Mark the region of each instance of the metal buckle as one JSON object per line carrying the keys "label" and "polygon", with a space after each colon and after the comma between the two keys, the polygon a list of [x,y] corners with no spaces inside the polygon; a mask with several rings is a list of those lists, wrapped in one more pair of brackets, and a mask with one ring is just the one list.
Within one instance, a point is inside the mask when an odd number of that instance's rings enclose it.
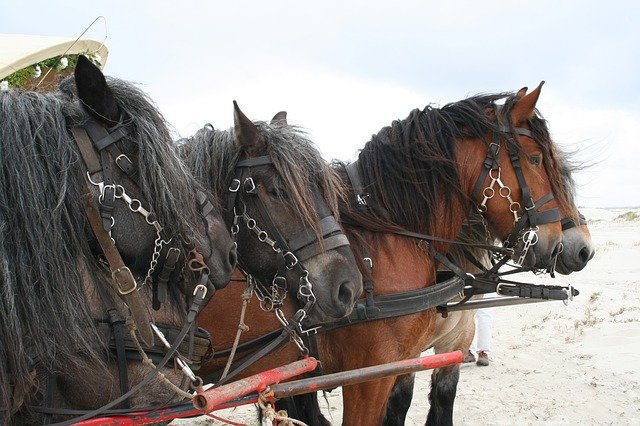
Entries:
{"label": "metal buckle", "polygon": [[232,192],[236,192],[239,190],[241,183],[239,179],[233,179],[229,188],[229,191]]}
{"label": "metal buckle", "polygon": [[[125,172],[132,167],[133,167],[133,163],[132,162],[126,154],[121,154],[116,157],[115,162],[121,170],[125,171]],[[125,166],[120,165],[119,160],[122,160],[120,159],[125,159],[128,164]]]}
{"label": "metal buckle", "polygon": [[[130,270],[127,266],[124,266],[112,271],[112,278],[117,285],[118,291],[121,295],[126,295],[131,293],[137,289],[137,283],[132,274]],[[122,288],[123,284],[126,284],[130,286],[130,288]]]}
{"label": "metal buckle", "polygon": [[[291,252],[289,251],[283,254],[283,255],[287,269],[291,269],[296,265],[298,264],[298,260],[297,257]],[[287,261],[289,260],[290,262]]]}
{"label": "metal buckle", "polygon": [[252,194],[256,193],[256,186],[252,178],[248,176],[245,180],[243,185],[244,187],[245,192]]}
{"label": "metal buckle", "polygon": [[356,199],[358,204],[364,206],[368,205],[367,204],[366,198],[370,197],[368,193],[365,194],[356,194]]}
{"label": "metal buckle", "polygon": [[506,296],[508,296],[502,293],[501,292],[501,288],[504,287],[516,288],[517,286],[513,284],[505,283],[499,283],[496,288],[496,293],[499,295]]}

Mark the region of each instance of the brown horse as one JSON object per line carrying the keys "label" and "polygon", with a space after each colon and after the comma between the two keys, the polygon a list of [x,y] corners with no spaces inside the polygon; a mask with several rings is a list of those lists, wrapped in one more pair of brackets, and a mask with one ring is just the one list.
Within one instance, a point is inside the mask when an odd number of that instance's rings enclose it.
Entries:
{"label": "brown horse", "polygon": [[[182,141],[182,153],[187,163],[201,181],[222,198],[227,200],[227,221],[238,244],[240,267],[257,281],[256,290],[263,308],[278,313],[288,293],[302,304],[294,324],[304,319],[322,322],[341,318],[350,313],[362,290],[362,278],[347,240],[336,220],[339,200],[345,196],[336,174],[322,158],[311,142],[297,129],[281,124],[277,118],[270,124],[260,122],[252,123],[235,104],[235,132],[215,130],[208,125],[191,138]],[[203,321],[210,325],[206,317],[213,312],[228,322],[229,292],[220,292],[221,302],[208,309]],[[229,329],[222,325],[214,333],[218,335]]]}
{"label": "brown horse", "polygon": [[[106,78],[88,59],[80,56],[74,77],[63,82],[59,92],[45,94],[16,90],[0,92],[0,251],[0,423],[38,424],[72,414],[67,410],[94,410],[147,380],[152,369],[139,361],[140,354],[132,346],[136,340],[146,350],[165,350],[153,335],[151,323],[163,329],[181,329],[187,316],[188,301],[199,284],[212,292],[226,284],[236,262],[235,248],[217,209],[171,148],[171,136],[160,114],[143,93],[130,83]],[[145,387],[146,392],[131,394],[126,404],[139,407],[166,403],[174,397],[176,390],[157,380]],[[152,303],[153,286],[162,285],[166,296],[159,305]],[[186,266],[190,251],[198,257],[197,268],[211,272],[199,274]],[[180,387],[183,376],[164,367],[165,376]],[[168,269],[168,251],[172,252],[173,269]],[[172,272],[165,282],[160,278],[163,271]],[[206,214],[197,207],[203,203],[208,206]],[[136,352],[138,360],[125,355]]]}
{"label": "brown horse", "polygon": [[[556,271],[565,275],[582,270],[593,257],[595,251],[584,216],[578,211],[575,201],[575,184],[572,178],[572,172],[578,167],[572,165],[566,153],[558,151],[554,155],[565,181],[565,186],[570,192],[570,203],[562,204],[560,210],[563,233],[563,249],[557,258]],[[475,332],[475,324],[474,320],[475,310],[450,311],[446,317],[438,316],[435,332],[427,348],[433,348],[436,354],[458,350],[467,353]],[[429,396],[431,407],[427,424],[448,424],[452,421],[453,406],[459,375],[459,365],[456,364],[434,370],[431,379],[431,392]],[[384,425],[400,425],[405,423],[406,415],[412,400],[414,375],[398,376],[388,404]],[[475,211],[473,212],[456,240],[470,243],[491,244],[496,236],[489,234]],[[464,247],[453,245],[450,255],[466,271],[476,274],[483,272],[466,257],[462,249],[467,250],[486,269],[491,267],[489,252],[483,249]],[[543,139],[551,138],[547,129],[540,121],[536,126]],[[539,118],[533,118],[534,122]]]}
{"label": "brown horse", "polygon": [[[540,92],[539,88],[530,94],[507,95],[503,94],[473,97],[438,109],[414,110],[406,120],[396,122],[376,135],[361,151],[357,164],[362,183],[354,193],[371,206],[370,210],[346,209],[342,212],[348,223],[355,249],[366,246],[373,265],[371,276],[376,296],[423,288],[435,281],[436,265],[424,242],[393,234],[400,227],[450,240],[456,236],[468,211],[470,199],[483,210],[489,227],[503,240],[508,240],[520,253],[519,259],[525,266],[548,268],[559,252],[562,234],[557,207],[567,202],[567,191],[558,172],[551,140],[538,140],[530,135],[516,133],[515,128],[528,129],[535,114],[535,104]],[[340,328],[318,333],[318,347],[324,372],[333,372],[414,357],[425,348],[435,326],[435,311],[430,311]],[[345,424],[380,424],[384,416],[387,399],[395,378],[391,378],[360,385],[348,386],[343,389]],[[531,230],[526,224],[514,234],[512,229],[524,202],[529,211],[536,211],[543,220],[537,222],[537,243],[525,251],[522,236]],[[296,350],[290,346],[255,364],[248,373],[296,358]],[[258,325],[246,334],[247,340],[274,328],[273,321],[254,308],[248,316]],[[228,347],[231,338],[221,336],[213,343],[219,348]],[[223,363],[218,360],[204,367],[203,376],[212,371]],[[501,196],[487,197],[496,183],[501,187]],[[446,251],[448,244],[435,243],[437,250]],[[214,302],[207,309],[217,321]],[[499,109],[494,102],[504,98],[506,104]],[[487,162],[493,171],[482,173]],[[231,285],[225,292],[235,291]]]}

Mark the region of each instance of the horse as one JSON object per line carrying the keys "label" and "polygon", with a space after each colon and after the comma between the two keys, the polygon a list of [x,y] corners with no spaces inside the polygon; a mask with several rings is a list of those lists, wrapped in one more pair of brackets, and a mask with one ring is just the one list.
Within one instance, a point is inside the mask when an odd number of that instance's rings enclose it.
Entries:
{"label": "horse", "polygon": [[[475,309],[448,312],[446,317],[438,315],[434,334],[425,349],[433,349],[435,353],[444,353],[458,350],[467,354],[475,333]],[[583,269],[587,262],[592,259],[595,252],[586,223],[577,209],[569,216],[563,215],[563,246],[567,248],[566,255],[564,250],[559,254],[556,271],[564,275]],[[431,376],[430,408],[426,424],[452,424],[453,407],[460,371],[460,363],[434,369]],[[410,374],[397,377],[390,395],[383,425],[403,425],[412,401],[415,375]],[[454,244],[450,254],[457,264],[466,271],[475,274],[492,267],[490,254],[485,250],[465,247],[472,255],[475,262],[470,261],[460,247]],[[483,245],[493,243],[493,236],[487,234],[481,220],[472,215],[465,224],[456,241]],[[566,225],[577,223],[580,229],[569,230],[574,227]],[[477,263],[483,266],[483,270],[478,269]],[[314,412],[320,412],[317,407]],[[573,188],[573,181],[569,183]]]}
{"label": "horse", "polygon": [[[349,314],[362,291],[362,278],[348,241],[337,222],[338,202],[346,196],[336,174],[322,158],[312,142],[297,128],[280,124],[285,118],[278,115],[269,123],[250,121],[234,101],[234,131],[215,130],[211,125],[207,125],[192,137],[181,141],[182,156],[196,177],[209,189],[220,197],[227,199],[226,220],[238,245],[240,269],[254,280],[261,307],[268,311],[274,311],[282,319],[286,318],[279,310],[288,294],[304,306],[296,310],[293,324],[306,320],[322,322],[341,318]],[[217,328],[214,351],[230,332],[235,333],[237,326],[228,322],[237,318],[231,314],[235,308],[229,301],[232,294],[225,290],[203,311],[201,322],[209,326],[220,319],[221,325]],[[207,375],[208,366],[207,362],[200,372]]]}
{"label": "horse", "polygon": [[[358,161],[362,174],[371,187],[370,190],[365,183],[359,186],[368,190],[364,191],[359,190],[360,199],[365,193],[368,199],[374,199],[375,203],[369,201],[365,203],[374,205],[368,211],[378,209],[378,214],[364,216],[358,213],[354,219],[344,214],[348,221],[358,224],[364,229],[381,227],[379,222],[392,218],[389,229],[392,233],[394,227],[399,225],[403,228],[419,229],[421,222],[424,229],[424,219],[429,217],[424,210],[413,206],[417,203],[424,205],[438,205],[438,200],[430,199],[424,195],[425,188],[417,187],[416,181],[433,185],[433,183],[418,174],[427,169],[428,163],[420,163],[415,158],[429,158],[428,155],[434,156],[433,152],[421,152],[424,142],[420,143],[420,139],[430,139],[422,134],[423,129],[440,131],[444,129],[446,133],[454,133],[449,126],[459,126],[463,127],[470,125],[464,120],[472,116],[467,108],[469,102],[475,103],[480,99],[485,106],[490,97],[478,97],[447,106],[442,109],[457,113],[451,115],[447,114],[431,120],[426,120],[422,127],[418,117],[422,114],[427,114],[435,110],[427,108],[424,112],[414,111],[406,122],[394,123],[391,128],[385,129],[370,142],[361,153]],[[521,91],[515,96],[509,97],[503,108],[493,107],[489,108],[489,118],[501,110],[512,111],[511,116],[503,115],[502,120],[506,118],[521,135],[516,133],[519,137],[524,135],[523,142],[541,141],[532,146],[522,147],[526,153],[526,147],[530,152],[522,157],[531,165],[535,166],[532,171],[536,177],[540,178],[542,160],[544,159],[544,169],[549,171],[549,175],[555,177],[548,183],[553,183],[554,193],[559,195],[560,206],[562,210],[569,209],[568,189],[559,172],[560,162],[555,147],[549,138],[543,137],[546,125],[535,113],[534,106],[540,91],[540,87],[529,95],[525,95],[525,91]],[[386,402],[385,398],[372,398],[358,397],[358,391],[362,395],[369,393],[376,388],[370,383],[365,386],[350,386],[343,388],[343,392],[345,403],[345,423],[350,424],[355,423],[372,424],[381,423],[384,411],[369,407],[365,410],[357,405],[358,401],[373,400],[383,407]],[[384,257],[390,255],[386,254],[382,256],[384,262],[382,267],[373,267],[380,272],[382,283],[378,283],[378,278],[373,279],[376,285],[375,291],[379,292],[378,285],[384,287],[383,291],[387,291],[387,282],[395,280],[403,283],[407,281],[406,270],[415,270],[416,266],[404,265],[396,260],[391,267],[387,266],[387,261]],[[416,330],[413,326],[412,332],[406,335],[420,336],[417,340],[427,343],[429,336],[437,337],[433,333],[434,320],[421,315],[423,323],[416,321],[416,315],[409,317],[402,317],[403,320],[412,321],[412,325],[421,324],[433,331]],[[386,324],[378,324],[380,328],[373,325],[377,323],[365,324],[370,326],[375,330],[368,332],[358,326],[351,326],[349,331],[352,335],[372,337],[370,336],[383,334],[383,327],[399,327],[392,336],[397,336],[401,330],[408,330],[396,324],[391,325],[388,321]],[[537,260],[530,259],[527,266],[548,267],[552,260],[555,261],[560,247],[556,245],[548,256],[540,258],[541,252],[536,254]],[[489,210],[482,205],[490,199],[491,191],[486,188],[493,188],[493,183],[483,189],[475,190],[471,193],[465,193],[466,197],[472,196],[475,192],[476,197],[482,193],[482,197],[474,199],[478,207],[485,212]],[[366,157],[367,148],[376,142],[378,140],[378,149],[382,152],[388,152],[387,158],[380,155],[373,160]],[[362,352],[370,356],[377,351],[389,353],[394,351],[393,344],[383,344],[382,349],[372,348],[371,343]],[[379,251],[381,246],[385,251],[391,251],[388,247],[398,248],[400,241],[390,243],[378,242],[375,247]],[[512,184],[500,183],[500,172],[494,170],[494,174],[491,178],[492,182],[497,183],[502,188],[513,188]],[[493,229],[494,233],[504,239],[507,234],[501,233],[490,220],[484,220],[484,228]],[[554,227],[558,233],[559,216],[557,212],[549,214],[548,219],[555,218],[546,224]],[[369,359],[361,358],[350,365],[358,364],[359,366],[375,364]],[[501,189],[502,197],[507,200],[514,193],[510,190]],[[463,164],[465,168],[471,166],[468,154],[463,161],[458,159],[457,164]],[[403,152],[395,145],[404,139],[405,147],[413,147],[413,151],[408,148]],[[335,345],[326,351],[329,355],[341,352]],[[415,348],[411,356],[415,356],[427,346]],[[384,185],[394,186],[400,186],[399,190],[388,189],[385,193]],[[303,419],[312,422],[317,421],[317,417],[311,416]],[[344,368],[346,355],[340,360],[340,368]],[[536,207],[536,203],[531,201],[527,203],[532,210]],[[389,237],[375,236],[379,241],[385,238],[396,238],[393,234]],[[487,144],[491,148],[498,149],[494,141]],[[527,254],[519,259],[523,264],[527,264],[526,258]],[[321,333],[318,340],[324,340],[327,335]],[[411,257],[403,251],[400,258]],[[407,342],[400,339],[401,346],[406,347]],[[473,187],[477,188],[484,183],[473,183]],[[330,364],[323,356],[323,366]],[[414,252],[412,261],[418,264],[415,253]],[[419,248],[415,246],[413,251],[419,255]],[[423,219],[420,223],[419,211],[423,213]],[[466,334],[469,339],[473,336],[473,331]],[[392,340],[390,335],[388,339],[382,339],[385,343]],[[481,112],[484,108],[476,107],[476,112]],[[458,188],[459,185],[450,184],[450,188]],[[318,343],[321,355],[322,353],[322,343]],[[511,210],[513,210],[514,201],[510,200]],[[340,329],[328,332],[339,334]],[[437,116],[443,112],[435,112],[433,116]],[[445,118],[450,120],[451,124],[447,125]],[[474,176],[477,171],[471,173],[466,176]],[[413,218],[408,218],[409,213],[415,215]],[[445,224],[440,227],[432,227],[436,229],[442,229]],[[410,144],[409,141],[413,142],[418,148]],[[361,411],[359,418],[355,413]],[[347,339],[346,335],[342,335],[342,339]],[[393,359],[384,358],[385,362]],[[385,176],[384,181],[378,177]],[[335,341],[340,342],[338,338],[334,337]],[[554,246],[548,244],[547,249]],[[391,163],[395,168],[388,167]],[[409,194],[414,193],[413,199]],[[519,178],[519,182],[526,181]],[[399,203],[399,199],[403,201],[403,204]],[[442,237],[439,232],[436,236]],[[494,162],[488,158],[489,163]],[[371,250],[372,255],[376,250]],[[309,410],[309,405],[304,409]],[[478,113],[476,117],[483,115]],[[549,198],[545,196],[539,199]],[[424,275],[428,272],[420,272]],[[392,321],[400,321],[399,318]],[[388,382],[382,386],[388,386]],[[380,381],[376,385],[381,386]],[[414,204],[410,202],[415,199]],[[354,343],[352,338],[350,344]],[[385,357],[381,356],[380,361]],[[433,215],[439,217],[443,215]],[[453,390],[455,396],[455,386]],[[403,190],[404,194],[399,193]],[[376,264],[375,260],[371,263]],[[368,413],[363,416],[364,412]]]}
{"label": "horse", "polygon": [[[216,290],[225,286],[236,263],[236,250],[223,221],[218,204],[195,179],[175,153],[164,119],[144,93],[132,84],[106,76],[84,56],[80,56],[73,76],[61,82],[58,91],[50,93],[14,90],[0,92],[0,300],[0,358],[0,423],[41,423],[64,419],[118,401],[119,408],[164,405],[188,383],[170,367],[157,370],[178,386],[171,387],[159,380],[149,383],[154,377],[149,358],[159,360],[166,351],[155,330],[166,333],[190,326],[186,308],[192,309],[191,316]],[[186,343],[187,350],[209,345],[207,333],[196,333],[197,344]],[[136,387],[146,384],[145,392],[132,393]]]}
{"label": "horse", "polygon": [[[580,167],[571,162],[568,155],[555,147],[559,170],[569,192],[569,202],[561,205],[560,212],[563,232],[562,249],[557,258],[555,272],[565,275],[582,270],[595,254],[595,250],[585,218],[578,210],[575,200],[575,183],[571,174]],[[434,348],[435,354],[457,350],[467,353],[475,332],[474,310],[463,310],[449,313],[446,317],[437,317],[436,330],[426,349]],[[447,424],[451,422],[456,389],[459,377],[459,364],[454,364],[446,367],[434,369],[431,378],[431,392],[429,396],[431,407],[426,424]],[[407,412],[411,403],[415,375],[404,375],[397,378],[390,396],[384,423],[386,425],[404,424]],[[456,240],[468,243],[491,244],[495,237],[488,232],[474,209]],[[483,272],[465,256],[464,249],[470,250],[473,258],[486,269],[491,267],[489,254],[486,250],[463,247],[454,244],[450,254],[464,270],[475,274]],[[551,140],[547,125],[542,117],[538,114],[530,119],[541,139]]]}

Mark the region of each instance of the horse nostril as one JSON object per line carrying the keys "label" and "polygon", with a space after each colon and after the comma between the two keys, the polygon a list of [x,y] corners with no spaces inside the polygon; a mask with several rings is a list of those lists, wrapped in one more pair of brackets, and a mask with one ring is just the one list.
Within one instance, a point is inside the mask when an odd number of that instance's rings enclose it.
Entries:
{"label": "horse nostril", "polygon": [[350,281],[344,281],[339,287],[337,296],[339,302],[346,306],[351,306],[354,301],[354,293],[352,290],[352,286]]}
{"label": "horse nostril", "polygon": [[579,257],[582,262],[585,263],[592,259],[593,258],[594,252],[593,252],[587,247],[583,247],[579,252]]}

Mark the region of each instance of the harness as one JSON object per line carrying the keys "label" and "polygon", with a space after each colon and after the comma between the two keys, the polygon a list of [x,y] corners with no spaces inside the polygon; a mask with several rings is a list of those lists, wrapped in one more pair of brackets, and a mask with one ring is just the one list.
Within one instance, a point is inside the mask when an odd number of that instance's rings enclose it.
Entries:
{"label": "harness", "polygon": [[[499,132],[494,132],[494,141],[489,144],[483,167],[474,188],[472,199],[477,200],[483,195],[476,209],[481,213],[486,211],[486,202],[495,195],[497,183],[499,195],[507,200],[514,217],[514,227],[503,247],[486,244],[464,243],[406,230],[384,231],[426,242],[427,251],[449,271],[438,271],[435,284],[415,290],[385,295],[374,295],[374,285],[369,274],[364,274],[364,297],[358,301],[351,315],[340,320],[326,324],[313,324],[305,334],[309,347],[315,348],[315,332],[328,331],[340,327],[388,318],[413,314],[435,308],[445,317],[448,311],[466,309],[477,309],[469,300],[473,294],[493,292],[508,296],[515,296],[522,301],[529,301],[536,298],[551,300],[569,300],[579,292],[571,287],[537,285],[505,280],[502,276],[531,269],[522,267],[502,273],[497,271],[518,253],[518,264],[523,261],[529,248],[537,241],[536,231],[539,225],[560,220],[559,210],[555,208],[540,212],[540,208],[553,199],[553,194],[548,194],[534,201],[521,168],[518,152],[513,143],[507,143],[509,156],[521,188],[525,205],[524,209],[511,198],[511,189],[502,183],[499,159],[499,136],[506,132],[508,140],[513,137],[507,128],[501,127]],[[441,242],[484,249],[494,254],[498,260],[491,269],[487,271],[474,257],[472,261],[485,272],[476,276],[466,273],[449,258],[434,249],[431,242]],[[372,208],[370,197],[362,182],[357,161],[344,166],[351,185],[355,209],[366,210]],[[237,351],[248,351],[257,347],[276,347],[285,330],[277,330],[239,345]],[[515,134],[533,137],[529,129],[515,128]],[[452,308],[446,303],[461,295],[464,300]],[[253,362],[263,356],[262,350],[246,357]],[[389,213],[383,208],[376,206],[377,212],[389,220]],[[364,260],[369,272],[373,266],[370,256],[365,255]],[[216,352],[214,358],[229,356],[230,350]],[[482,188],[488,175],[491,179],[488,186]],[[522,248],[518,251],[515,244],[520,240]],[[317,350],[310,355],[318,358]],[[569,228],[568,220],[562,223]]]}
{"label": "harness", "polygon": [[[108,345],[116,354],[121,397],[96,410],[79,410],[59,409],[42,406],[31,407],[34,411],[50,415],[84,415],[62,424],[68,424],[90,418],[103,413],[123,413],[132,412],[129,408],[129,397],[155,379],[167,362],[177,354],[176,361],[195,388],[201,385],[201,380],[194,375],[188,363],[196,367],[211,354],[210,337],[206,331],[194,328],[196,317],[200,310],[213,296],[215,289],[208,281],[209,271],[202,257],[193,244],[183,241],[185,247],[190,250],[183,265],[178,262],[182,251],[177,246],[167,247],[174,238],[167,238],[154,213],[144,208],[140,201],[129,196],[124,187],[114,180],[113,163],[124,172],[133,183],[139,186],[139,171],[127,155],[122,152],[116,143],[129,134],[129,123],[122,121],[115,126],[107,129],[91,118],[84,126],[70,129],[87,170],[80,178],[81,197],[87,218],[104,257],[104,263],[111,272],[110,288],[129,307],[129,316],[123,317],[118,311],[108,289],[99,284],[95,286],[107,312],[107,319],[97,319],[96,324],[98,330],[108,341]],[[147,224],[155,229],[156,235],[152,259],[143,284],[139,286],[131,271],[124,263],[110,233],[115,223],[113,216],[114,203],[119,199],[126,203],[132,212],[143,216]],[[141,287],[148,284],[153,286],[153,308],[157,310],[165,300],[169,281],[182,276],[185,264],[189,270],[200,275],[199,282],[195,287],[183,327],[179,328],[167,325],[155,325],[142,299]],[[159,364],[135,386],[129,390],[127,360],[142,360],[153,365],[152,359]],[[204,193],[198,192],[197,197],[202,217],[206,217],[214,208]],[[53,402],[53,384],[50,375],[44,402],[50,406]],[[99,194],[97,203],[89,185],[99,188]],[[190,359],[180,356],[179,351],[187,353]],[[118,404],[124,408],[112,411]],[[162,259],[161,270],[156,271]],[[169,343],[165,335],[174,342]]]}
{"label": "harness", "polygon": [[[277,270],[269,286],[244,272],[264,311],[273,311],[283,327],[271,341],[258,352],[231,365],[231,370],[225,377],[217,381],[216,386],[227,382],[258,360],[284,345],[290,340],[295,343],[304,357],[310,353],[301,336],[307,332],[302,324],[316,300],[309,274],[304,266],[304,262],[326,251],[349,246],[349,242],[318,190],[314,192],[315,207],[320,217],[320,241],[314,231],[306,228],[288,239],[284,237],[276,225],[257,189],[252,173],[253,168],[274,164],[268,155],[249,158],[242,158],[237,162],[229,189],[227,211],[232,212],[231,231],[232,239],[236,240],[241,228],[241,222],[260,242],[269,246],[276,256]],[[303,304],[288,321],[281,308],[288,292],[295,294],[297,300]],[[250,199],[255,206],[263,224],[259,225],[256,219],[248,212],[247,203]],[[286,275],[292,272],[299,279],[295,286],[289,286]]]}

